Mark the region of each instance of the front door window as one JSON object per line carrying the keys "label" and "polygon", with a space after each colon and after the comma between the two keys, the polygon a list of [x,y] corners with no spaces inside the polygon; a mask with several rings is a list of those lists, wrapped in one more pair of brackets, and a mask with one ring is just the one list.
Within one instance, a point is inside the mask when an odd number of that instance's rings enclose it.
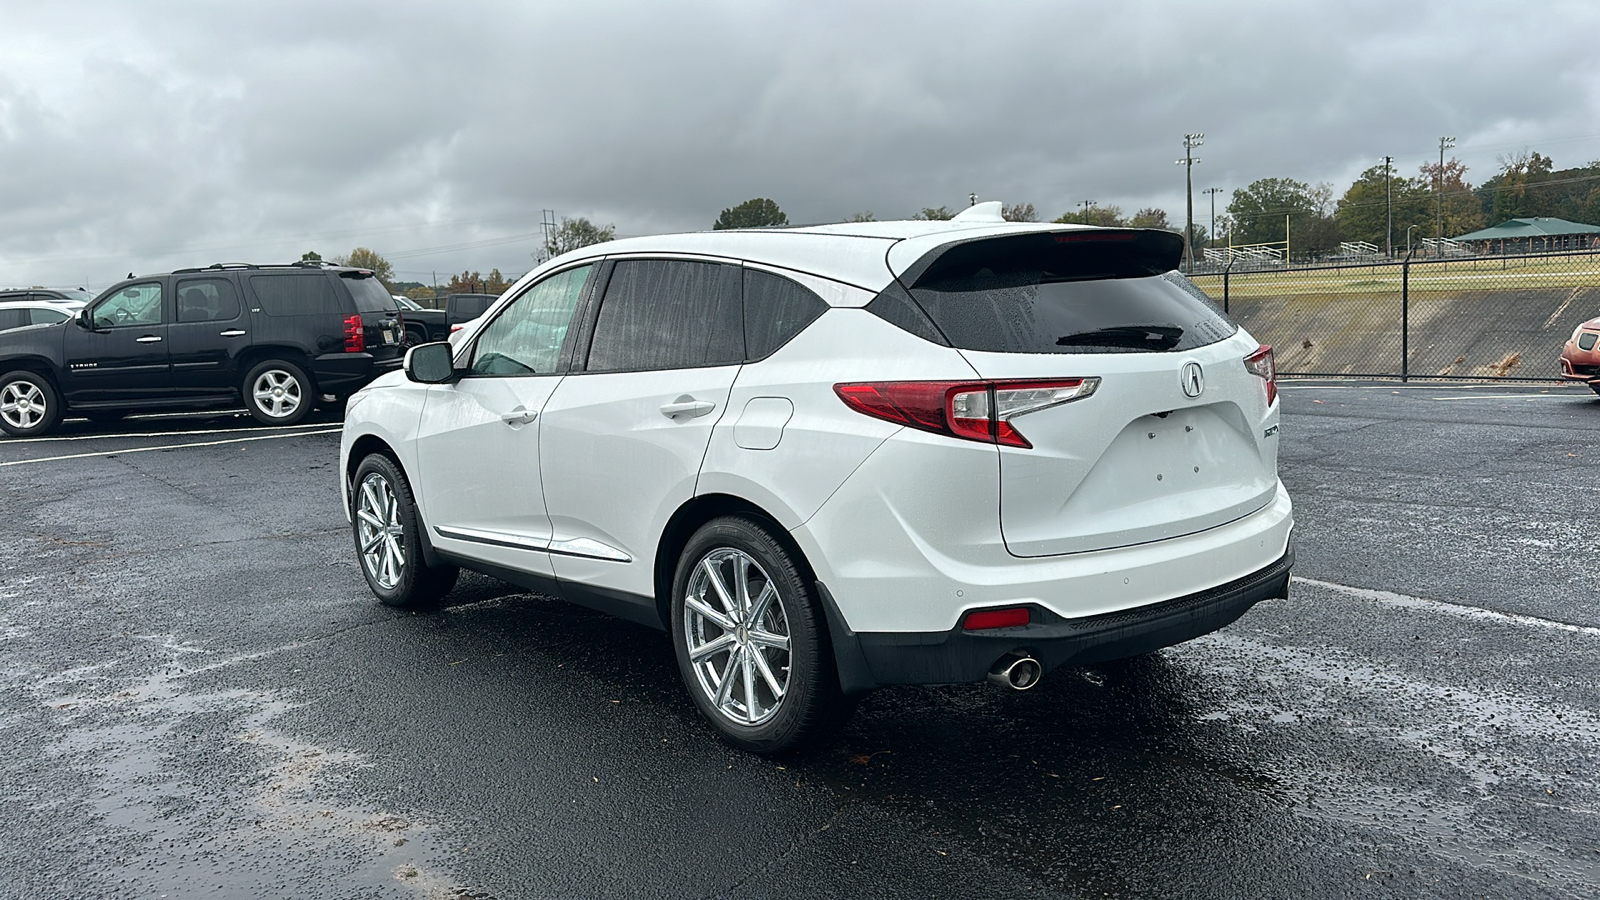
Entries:
{"label": "front door window", "polygon": [[159,283],[134,284],[124,288],[95,307],[94,322],[96,328],[110,328],[159,325],[162,321],[162,289]]}

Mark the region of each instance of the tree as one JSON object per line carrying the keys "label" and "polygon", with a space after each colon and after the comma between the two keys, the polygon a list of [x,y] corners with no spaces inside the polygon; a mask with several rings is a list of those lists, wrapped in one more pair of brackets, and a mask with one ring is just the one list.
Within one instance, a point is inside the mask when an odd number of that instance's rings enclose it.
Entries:
{"label": "tree", "polygon": [[1139,228],[1150,228],[1170,230],[1176,230],[1170,222],[1165,210],[1157,208],[1142,208],[1135,213],[1128,223],[1129,226]]}
{"label": "tree", "polygon": [[364,247],[356,247],[348,255],[335,257],[332,262],[337,265],[370,270],[386,287],[394,278],[393,265],[376,252]]}
{"label": "tree", "polygon": [[1467,167],[1454,157],[1444,163],[1443,167],[1433,162],[1424,163],[1420,168],[1422,180],[1433,193],[1436,216],[1442,204],[1443,230],[1442,237],[1449,237],[1481,229],[1486,225],[1479,199],[1473,194],[1471,185],[1464,179]]}
{"label": "tree", "polygon": [[789,225],[787,216],[782,212],[774,201],[764,198],[753,198],[731,208],[723,209],[713,226],[713,230],[721,230],[739,228],[780,227]]}
{"label": "tree", "polygon": [[[1430,185],[1422,179],[1412,179],[1391,174],[1386,180],[1384,165],[1376,165],[1364,171],[1338,201],[1334,214],[1340,240],[1368,242],[1380,248],[1387,248],[1391,239],[1396,247],[1405,247],[1405,236],[1409,227],[1415,224],[1423,235],[1431,235],[1434,210]],[[1389,227],[1391,208],[1393,228]]]}
{"label": "tree", "polygon": [[937,221],[953,219],[955,213],[942,204],[939,208],[924,208],[919,212],[911,216],[911,220]]}
{"label": "tree", "polygon": [[302,254],[301,261],[304,262],[321,262],[322,258],[320,254],[315,251],[308,251]]}
{"label": "tree", "polygon": [[584,247],[613,240],[615,233],[615,225],[597,226],[586,218],[571,219],[563,217],[559,225],[548,234],[541,250],[540,260],[553,258],[567,252]]}
{"label": "tree", "polygon": [[1125,227],[1128,223],[1123,217],[1120,207],[1113,205],[1103,207],[1091,204],[1088,208],[1066,213],[1054,220],[1056,223],[1071,224],[1082,224],[1106,227]]}
{"label": "tree", "polygon": [[1034,222],[1038,220],[1035,208],[1031,203],[1019,203],[1002,209],[1002,217],[1009,222]]}
{"label": "tree", "polygon": [[876,221],[874,214],[870,211],[859,213],[854,213],[846,217],[842,222],[849,223],[859,223]]}
{"label": "tree", "polygon": [[1332,191],[1328,185],[1311,186],[1293,179],[1281,178],[1265,178],[1253,182],[1245,188],[1235,192],[1227,210],[1234,232],[1232,240],[1235,245],[1260,243],[1281,242],[1285,239],[1285,224],[1287,219],[1291,250],[1317,258],[1330,253],[1337,247],[1339,236],[1336,222],[1330,214]]}
{"label": "tree", "polygon": [[1501,170],[1477,189],[1483,211],[1489,224],[1497,224],[1511,218],[1548,216],[1600,225],[1600,162],[1572,169],[1554,170],[1552,159],[1537,153],[1522,152],[1509,157],[1500,157]]}

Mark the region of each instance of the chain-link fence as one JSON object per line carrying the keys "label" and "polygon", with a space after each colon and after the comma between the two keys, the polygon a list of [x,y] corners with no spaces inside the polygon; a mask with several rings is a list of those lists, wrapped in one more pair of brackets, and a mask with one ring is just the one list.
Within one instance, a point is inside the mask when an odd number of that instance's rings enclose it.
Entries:
{"label": "chain-link fence", "polygon": [[1600,252],[1582,254],[1466,257],[1330,267],[1257,269],[1193,275],[1193,279],[1255,337],[1274,347],[1278,369],[1282,374],[1558,380],[1560,348],[1579,323],[1600,314]]}

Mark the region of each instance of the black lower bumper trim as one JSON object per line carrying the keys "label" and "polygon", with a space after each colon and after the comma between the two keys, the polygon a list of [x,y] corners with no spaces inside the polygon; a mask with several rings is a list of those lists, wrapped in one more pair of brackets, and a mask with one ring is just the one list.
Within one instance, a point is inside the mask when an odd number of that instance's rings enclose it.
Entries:
{"label": "black lower bumper trim", "polygon": [[1137,656],[1224,628],[1261,600],[1287,597],[1294,554],[1292,544],[1283,557],[1272,564],[1235,581],[1189,595],[1128,610],[1068,620],[1038,606],[1031,607],[1032,621],[1028,626],[972,632],[957,627],[947,632],[851,632],[824,585],[818,585],[828,616],[841,685],[846,693],[858,693],[881,685],[963,683],[983,680],[999,657],[1018,650],[1036,657],[1046,672],[1065,664],[1079,665]]}

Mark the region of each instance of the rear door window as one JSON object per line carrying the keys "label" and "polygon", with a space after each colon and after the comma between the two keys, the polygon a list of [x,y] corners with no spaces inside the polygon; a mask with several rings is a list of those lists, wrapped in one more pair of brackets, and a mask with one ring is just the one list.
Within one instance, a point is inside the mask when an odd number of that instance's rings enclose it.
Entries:
{"label": "rear door window", "polygon": [[742,363],[745,353],[739,267],[707,262],[670,260],[625,260],[615,263],[596,322],[585,369],[591,372],[694,368]]}
{"label": "rear door window", "polygon": [[332,286],[323,272],[305,274],[253,275],[249,277],[250,286],[267,315],[278,317],[335,313],[339,310]]}
{"label": "rear door window", "polygon": [[[1198,289],[1175,271],[1181,252],[1181,237],[1162,232],[1097,231],[1093,232],[1038,233],[973,241],[952,247],[914,273],[909,293],[934,327],[957,348],[993,352],[1069,354],[1184,351],[1231,337],[1238,327]],[[905,310],[887,302],[882,295],[867,308],[894,322],[879,306],[888,306],[904,317]],[[904,298],[897,283],[884,293]]]}
{"label": "rear door window", "polygon": [[42,309],[36,308],[31,311],[31,323],[36,325],[41,324],[54,324],[66,321],[71,317],[67,312],[50,309]]}
{"label": "rear door window", "polygon": [[237,294],[230,280],[217,278],[187,279],[179,281],[176,286],[178,322],[228,321],[238,317],[240,310]]}
{"label": "rear door window", "polygon": [[743,297],[744,331],[747,359],[754,360],[765,358],[795,336],[828,309],[826,302],[813,292],[792,280],[761,270],[746,268],[743,274]]}

